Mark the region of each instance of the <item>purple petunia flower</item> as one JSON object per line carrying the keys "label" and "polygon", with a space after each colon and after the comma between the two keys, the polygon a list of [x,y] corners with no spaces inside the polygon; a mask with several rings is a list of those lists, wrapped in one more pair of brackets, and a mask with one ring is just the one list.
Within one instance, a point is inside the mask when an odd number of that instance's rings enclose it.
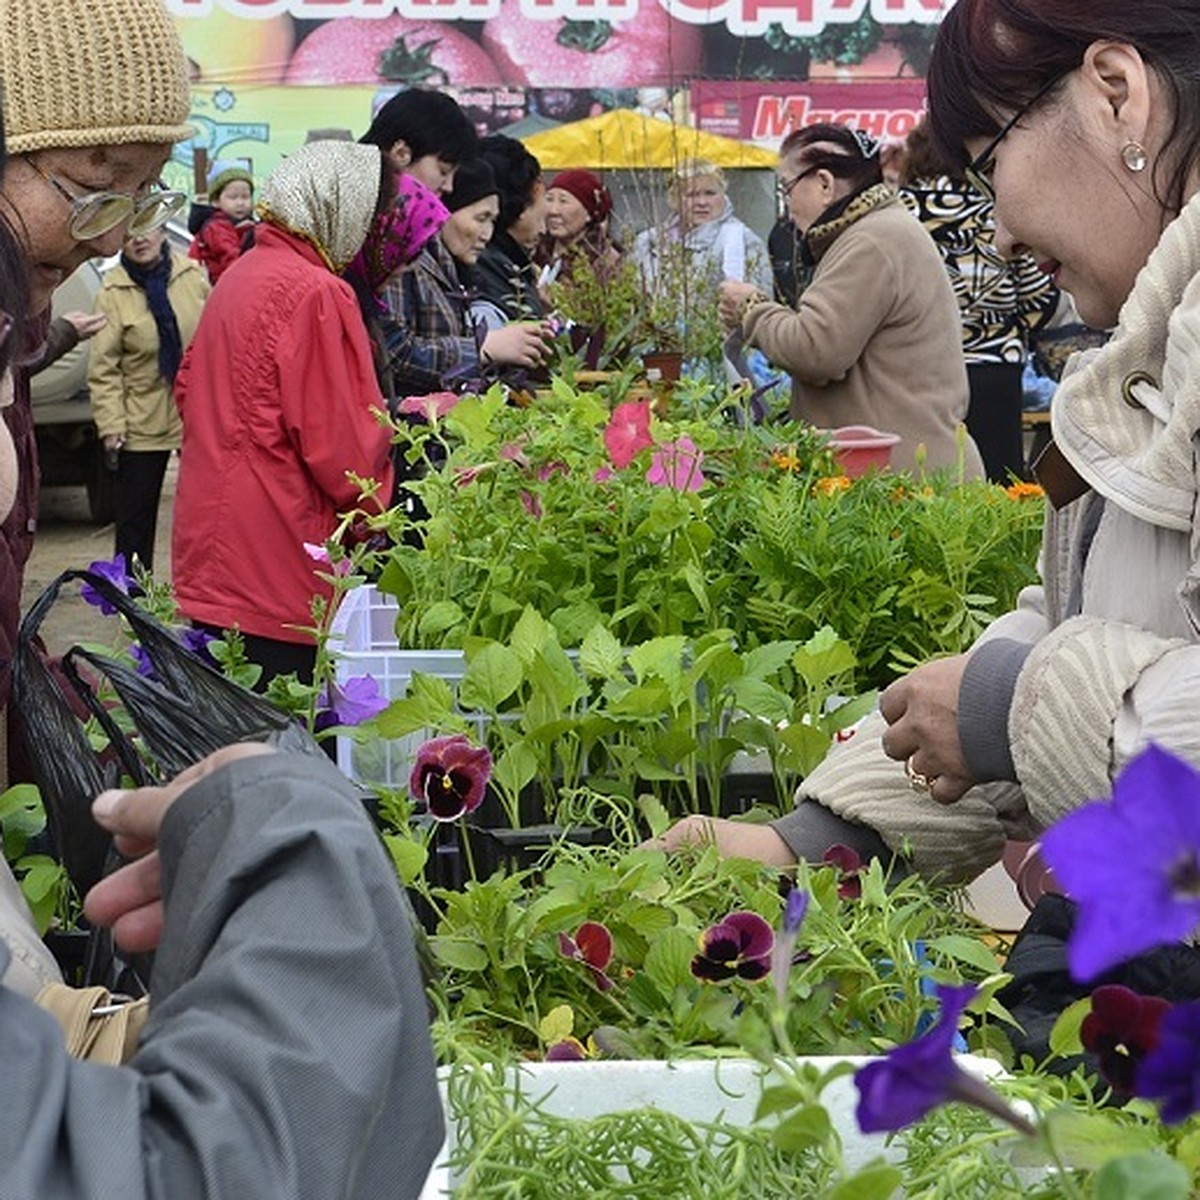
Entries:
{"label": "purple petunia flower", "polygon": [[613,957],[613,940],[610,932],[603,923],[589,921],[582,923],[573,937],[560,932],[558,936],[560,953],[566,957],[582,963],[588,967],[598,988],[603,991],[609,991],[614,985],[614,981],[605,973]]}
{"label": "purple petunia flower", "polygon": [[210,644],[217,639],[213,634],[203,629],[188,627],[181,630],[180,639],[184,647],[195,656],[212,666],[219,666],[209,649]]}
{"label": "purple petunia flower", "polygon": [[724,983],[736,978],[752,981],[762,980],[770,971],[774,936],[769,923],[755,912],[742,911],[732,913],[702,933],[699,940],[700,953],[693,957],[690,966],[693,975],[704,982]]}
{"label": "purple petunia flower", "polygon": [[788,892],[779,936],[772,947],[770,967],[773,986],[780,1005],[785,1003],[788,979],[793,963],[794,948],[811,898],[806,891],[794,887]]}
{"label": "purple petunia flower", "polygon": [[378,683],[371,675],[349,677],[342,685],[332,680],[317,700],[319,712],[315,723],[318,730],[336,725],[347,726],[356,726],[368,720],[387,708],[389,701],[380,691]]}
{"label": "purple petunia flower", "polygon": [[[91,562],[86,569],[91,573],[97,575],[106,580],[121,592],[128,595],[133,584],[133,579],[129,576],[125,554],[115,554],[114,560],[99,560]],[[90,584],[85,582],[81,585],[80,594],[84,602],[99,608],[104,615],[114,615],[119,610]]]}
{"label": "purple petunia flower", "polygon": [[1142,996],[1121,985],[1104,985],[1093,990],[1091,1011],[1083,1020],[1080,1030],[1080,1039],[1085,1049],[1097,1057],[1101,1075],[1121,1100],[1128,1099],[1134,1094],[1135,1071],[1146,1056],[1158,1044],[1160,1023],[1172,1004],[1163,998]]}
{"label": "purple petunia flower", "polygon": [[431,739],[420,747],[409,781],[409,793],[415,799],[425,803],[431,816],[438,821],[453,821],[477,809],[483,801],[492,766],[491,754],[487,749],[473,746],[465,735],[460,734]]}
{"label": "purple petunia flower", "polygon": [[1159,1101],[1162,1120],[1169,1124],[1179,1123],[1200,1109],[1200,1072],[1196,1069],[1200,1061],[1200,1002],[1175,1005],[1163,1015],[1158,1027],[1157,1044],[1135,1069],[1135,1093],[1138,1097]]}
{"label": "purple petunia flower", "polygon": [[1112,802],[1090,802],[1057,822],[1042,838],[1042,855],[1059,883],[1078,905],[1078,917],[1066,952],[1072,977],[1085,982],[1133,956],[1185,937],[1200,925],[1200,774],[1190,765],[1155,745],[1133,758],[1115,782]]}
{"label": "purple petunia flower", "polygon": [[954,1060],[952,1046],[960,1015],[978,990],[973,986],[938,986],[942,1009],[938,1023],[926,1034],[859,1069],[853,1078],[860,1094],[856,1113],[860,1130],[865,1133],[895,1131],[918,1120],[940,1104],[954,1100],[965,1102],[1000,1118],[1026,1134],[1033,1134],[1033,1126],[999,1097],[987,1084],[963,1070]]}

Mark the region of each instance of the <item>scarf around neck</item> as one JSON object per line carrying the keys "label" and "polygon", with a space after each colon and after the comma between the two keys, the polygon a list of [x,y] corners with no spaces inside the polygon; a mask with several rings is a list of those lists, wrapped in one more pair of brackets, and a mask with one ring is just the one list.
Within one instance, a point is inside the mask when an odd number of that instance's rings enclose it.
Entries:
{"label": "scarf around neck", "polygon": [[827,208],[807,231],[801,242],[802,261],[809,267],[815,266],[833,243],[845,230],[870,212],[889,203],[898,202],[896,195],[886,183],[872,185],[842,198]]}
{"label": "scarf around neck", "polygon": [[168,290],[173,265],[170,244],[164,239],[157,261],[147,265],[138,265],[122,251],[120,263],[134,284],[144,291],[149,309],[154,319],[158,336],[158,363],[160,373],[169,385],[173,385],[183,354],[182,342],[177,320],[169,299]]}

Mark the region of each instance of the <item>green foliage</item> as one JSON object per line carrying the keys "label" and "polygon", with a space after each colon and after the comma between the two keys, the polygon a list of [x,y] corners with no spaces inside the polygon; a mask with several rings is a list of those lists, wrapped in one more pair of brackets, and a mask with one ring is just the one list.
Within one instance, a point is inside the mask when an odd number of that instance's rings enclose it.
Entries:
{"label": "green foliage", "polygon": [[413,649],[458,648],[477,636],[504,642],[528,605],[557,628],[563,648],[578,649],[599,623],[623,647],[677,634],[695,639],[726,630],[741,650],[780,641],[806,642],[826,625],[846,643],[855,663],[843,679],[848,697],[885,685],[915,662],[967,648],[987,622],[1012,607],[1020,588],[1034,581],[1042,505],[985,482],[958,482],[950,473],[921,479],[887,474],[849,482],[838,478],[816,430],[798,425],[739,428],[715,412],[738,397],[714,395],[683,420],[654,420],[650,433],[660,446],[686,435],[702,451],[706,485],[699,492],[681,492],[646,480],[653,451],[644,448],[624,470],[613,470],[601,434],[610,414],[604,393],[577,392],[561,379],[535,413],[506,406],[498,392],[463,399],[442,421],[397,431],[405,455],[415,462],[437,445],[442,466],[411,485],[430,515],[419,521],[398,508],[388,515],[394,545],[377,585],[399,602],[399,645]]}
{"label": "green foliage", "polygon": [[46,829],[46,817],[38,789],[33,784],[19,784],[0,793],[0,832],[2,836],[4,857],[11,866],[33,915],[39,933],[44,934],[52,927],[69,929],[76,926],[80,912],[78,899],[62,865],[45,854],[27,854],[28,842]]}

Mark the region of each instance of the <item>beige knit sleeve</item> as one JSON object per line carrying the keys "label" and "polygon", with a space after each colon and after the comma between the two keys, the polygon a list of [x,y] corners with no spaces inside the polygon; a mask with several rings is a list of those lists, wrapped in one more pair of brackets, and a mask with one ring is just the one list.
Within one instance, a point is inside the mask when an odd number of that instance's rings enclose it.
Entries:
{"label": "beige knit sleeve", "polygon": [[[1165,639],[1121,622],[1083,616],[1064,621],[1034,648],[1018,678],[1009,719],[1009,732],[1015,766],[1032,816],[1043,828],[1090,799],[1110,795],[1112,779],[1129,753],[1141,748],[1151,731],[1169,743],[1181,738],[1195,742],[1200,734],[1193,704],[1196,682],[1190,674],[1200,675],[1200,649],[1180,640]],[[1189,686],[1179,689],[1180,663],[1159,673],[1160,680],[1148,675],[1156,663],[1178,654],[1195,661],[1188,674]],[[1125,725],[1125,751],[1118,756],[1115,732],[1119,724]]]}
{"label": "beige knit sleeve", "polygon": [[912,790],[902,763],[889,759],[882,749],[883,719],[877,712],[866,719],[850,740],[836,747],[799,787],[795,799],[813,799],[844,819],[874,828],[893,851],[905,855],[921,875],[966,883],[1000,858],[1006,837],[1022,835],[1026,828],[1013,826],[1024,814],[1019,789],[1012,785],[990,784],[977,786],[955,804],[946,806]]}

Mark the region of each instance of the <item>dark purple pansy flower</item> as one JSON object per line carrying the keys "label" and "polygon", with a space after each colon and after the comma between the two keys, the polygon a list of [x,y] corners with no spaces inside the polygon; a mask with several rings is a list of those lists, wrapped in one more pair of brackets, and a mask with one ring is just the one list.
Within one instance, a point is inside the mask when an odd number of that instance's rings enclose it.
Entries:
{"label": "dark purple pansy flower", "polygon": [[774,936],[769,923],[758,914],[743,911],[732,913],[702,933],[699,940],[700,953],[693,957],[690,966],[693,976],[705,982],[724,983],[736,978],[752,981],[763,979],[770,971]]}
{"label": "dark purple pansy flower", "polygon": [[546,1051],[544,1061],[549,1062],[579,1062],[584,1061],[589,1057],[587,1049],[579,1040],[571,1035],[549,1046]]}
{"label": "dark purple pansy flower", "polygon": [[1136,1069],[1145,1056],[1157,1045],[1160,1022],[1172,1004],[1160,997],[1144,997],[1121,985],[1104,985],[1093,990],[1091,1011],[1082,1022],[1080,1036],[1084,1048],[1097,1057],[1101,1074],[1118,1098],[1127,1099],[1133,1095]]}
{"label": "dark purple pansy flower", "polygon": [[928,1033],[857,1070],[854,1080],[860,1094],[856,1114],[860,1130],[865,1133],[896,1131],[916,1121],[941,1104],[955,1099],[989,1112],[1027,1134],[1035,1132],[1032,1125],[1008,1105],[981,1080],[964,1071],[954,1060],[952,1047],[960,1015],[978,990],[973,986],[938,986],[942,1008],[938,1022]]}
{"label": "dark purple pansy flower", "polygon": [[822,862],[835,867],[839,871],[838,897],[845,899],[857,899],[861,897],[862,889],[861,874],[862,862],[860,856],[850,847],[837,843],[828,848],[822,858]]}
{"label": "dark purple pansy flower", "polygon": [[[129,575],[125,554],[116,554],[113,560],[99,560],[91,562],[87,569],[90,573],[100,576],[121,592],[128,595],[134,582]],[[85,602],[99,608],[104,615],[114,615],[117,611],[116,607],[87,582],[81,584],[80,595]]]}
{"label": "dark purple pansy flower", "polygon": [[785,1003],[788,979],[794,961],[793,957],[796,943],[808,906],[810,897],[806,891],[792,886],[786,898],[780,933],[772,948],[770,967],[773,985],[780,1005]]}
{"label": "dark purple pansy flower", "polygon": [[1157,1044],[1135,1069],[1135,1094],[1142,1098],[1159,1101],[1162,1120],[1169,1124],[1179,1123],[1200,1109],[1200,1001],[1172,1006],[1162,1017],[1158,1027]]}
{"label": "dark purple pansy flower", "polygon": [[604,992],[614,987],[614,982],[605,972],[613,958],[613,940],[610,932],[603,923],[589,921],[582,924],[573,937],[560,932],[558,936],[560,952],[566,957],[582,963],[588,967],[598,988]]}
{"label": "dark purple pansy flower", "polygon": [[347,726],[356,726],[368,720],[387,708],[389,701],[380,691],[378,683],[371,675],[350,677],[341,684],[331,681],[318,699],[318,713],[315,724],[318,730],[336,725]]}
{"label": "dark purple pansy flower", "polygon": [[1076,980],[1087,981],[1129,958],[1189,935],[1200,923],[1200,774],[1190,765],[1155,745],[1133,758],[1115,782],[1112,801],[1087,804],[1058,821],[1042,838],[1042,855],[1059,883],[1078,905],[1078,916],[1067,950],[1069,968]]}
{"label": "dark purple pansy flower", "polygon": [[475,810],[482,803],[491,771],[492,759],[488,749],[473,746],[464,734],[433,738],[420,747],[409,781],[409,793],[415,799],[425,803],[431,816],[440,821],[453,821]]}

